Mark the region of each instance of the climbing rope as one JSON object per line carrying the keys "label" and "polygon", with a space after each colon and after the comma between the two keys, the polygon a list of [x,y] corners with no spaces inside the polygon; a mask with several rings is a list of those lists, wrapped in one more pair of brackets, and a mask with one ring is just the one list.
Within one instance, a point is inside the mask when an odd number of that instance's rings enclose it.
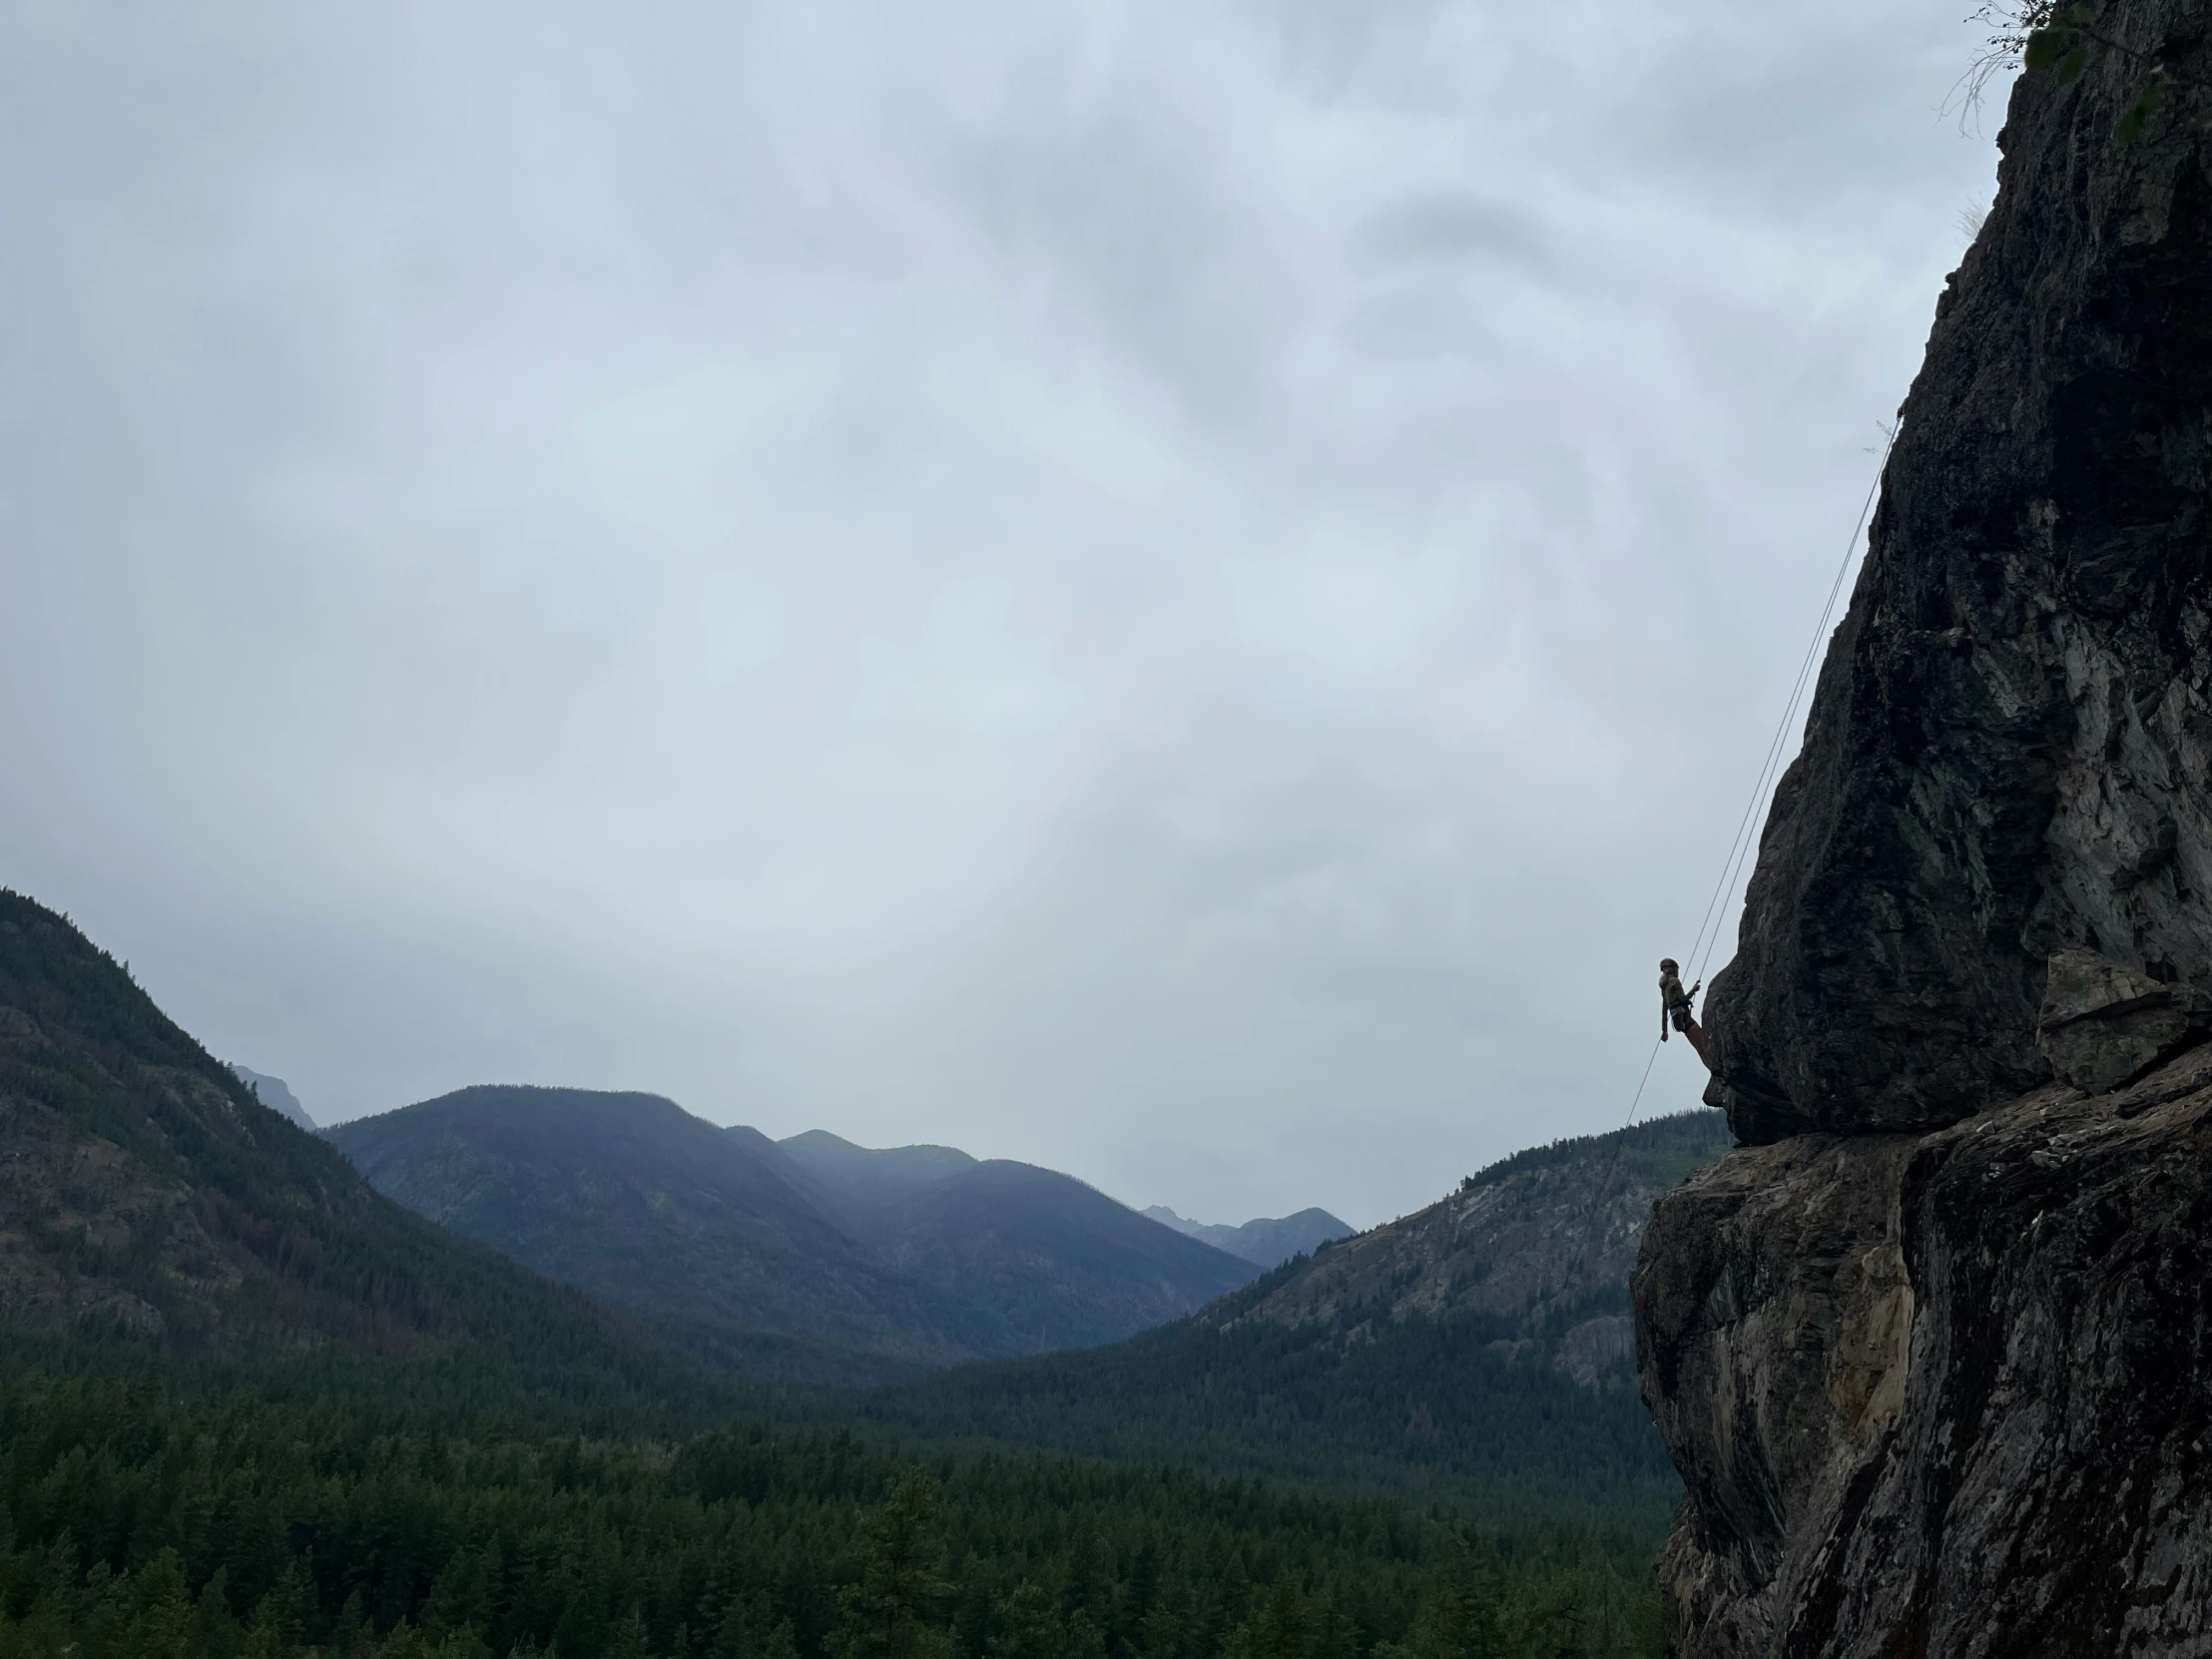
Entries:
{"label": "climbing rope", "polygon": [[1727,859],[1693,941],[1690,957],[1696,959],[1691,982],[1701,982],[1727,915],[1720,901],[1734,886],[1758,839],[1752,828],[1756,811],[1779,778],[1785,744],[1814,673],[1840,595],[1859,548],[1898,430],[1892,426],[1821,614],[1732,841]]}
{"label": "climbing rope", "polygon": [[[1840,595],[1857,553],[1899,428],[1890,426],[1880,459],[1781,718],[1778,723],[1688,955],[1696,961],[1690,982],[1700,985],[1728,913],[1721,901],[1735,886],[1758,839],[1752,828],[1757,810],[1779,778],[1785,744],[1811,680]],[[1655,1039],[1633,1095],[1623,1130],[1617,1135],[1597,1197],[1581,1229],[1582,1236],[1568,1284],[1578,1279],[1598,1214],[1611,1202],[1613,1183],[1627,1131],[1634,1126],[1664,1036]]]}

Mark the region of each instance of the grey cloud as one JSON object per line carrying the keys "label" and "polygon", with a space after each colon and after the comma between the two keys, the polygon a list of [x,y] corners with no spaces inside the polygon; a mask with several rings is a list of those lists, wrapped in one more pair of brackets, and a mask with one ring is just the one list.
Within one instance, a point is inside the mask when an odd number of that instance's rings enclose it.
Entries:
{"label": "grey cloud", "polygon": [[[1650,1040],[1650,962],[1693,925],[1872,463],[1862,448],[1907,381],[1990,150],[1929,120],[1971,36],[1916,0],[1803,17],[1761,5],[1269,4],[598,6],[475,0],[351,13],[239,4],[144,14],[129,31],[65,7],[0,20],[0,877],[71,910],[210,1044],[343,1117],[483,1080],[657,1088],[721,1119],[1033,1158],[1189,1214],[1398,1213],[1490,1155],[1616,1121]],[[1646,1107],[1696,1099],[1670,1051]]]}
{"label": "grey cloud", "polygon": [[958,145],[951,171],[978,224],[1015,258],[1033,263],[1050,293],[1065,293],[1121,349],[1179,395],[1184,407],[1207,419],[1247,417],[1265,392],[1270,349],[1288,303],[1279,273],[1266,271],[1264,241],[1245,223],[1233,187],[1193,165],[1185,112],[1169,109],[1146,116],[1105,112],[1070,125],[999,132]]}
{"label": "grey cloud", "polygon": [[1352,246],[1362,255],[1382,263],[1449,262],[1486,257],[1541,274],[1554,268],[1549,241],[1537,220],[1516,208],[1463,191],[1439,190],[1407,197],[1375,209],[1352,232]]}
{"label": "grey cloud", "polygon": [[1345,315],[1342,337],[1365,354],[1421,362],[1452,358],[1479,358],[1489,354],[1496,344],[1492,332],[1483,325],[1476,303],[1469,295],[1451,286],[1433,282],[1402,284],[1367,299]]}

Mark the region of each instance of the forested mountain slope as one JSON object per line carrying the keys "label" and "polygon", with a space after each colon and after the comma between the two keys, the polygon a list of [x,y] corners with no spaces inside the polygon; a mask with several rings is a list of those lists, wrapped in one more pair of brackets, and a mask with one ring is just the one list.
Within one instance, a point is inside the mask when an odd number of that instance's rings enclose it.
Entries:
{"label": "forested mountain slope", "polygon": [[282,1079],[260,1073],[235,1061],[230,1063],[230,1069],[255,1095],[262,1103],[276,1110],[299,1127],[311,1133],[317,1132],[319,1128]]}
{"label": "forested mountain slope", "polygon": [[[262,1105],[62,918],[11,892],[0,896],[0,1656],[443,1659],[559,1653],[791,1659],[905,1650],[987,1659],[1010,1655],[1168,1654],[1195,1659],[1282,1653],[1432,1659],[1470,1649],[1520,1656],[1655,1654],[1634,1537],[1542,1528],[1473,1535],[1385,1503],[1339,1503],[1179,1473],[941,1449],[920,1461],[834,1427],[841,1405],[755,1389],[753,1421],[730,1425],[742,1402],[656,1355],[643,1329],[401,1209],[375,1192],[335,1150]],[[815,1430],[776,1432],[757,1419],[773,1408],[830,1420]]]}
{"label": "forested mountain slope", "polygon": [[0,891],[0,1326],[51,1356],[74,1340],[212,1363],[342,1355],[505,1366],[510,1396],[521,1373],[565,1388],[624,1387],[657,1365],[628,1323],[414,1217],[374,1192],[339,1153],[269,1107],[164,1014],[120,966],[60,915],[13,891]]}
{"label": "forested mountain slope", "polygon": [[566,1284],[661,1321],[690,1348],[754,1374],[864,1382],[896,1370],[1109,1342],[1180,1316],[1253,1276],[1248,1264],[1148,1221],[1075,1179],[1014,1162],[980,1162],[950,1148],[863,1149],[818,1131],[778,1146],[750,1127],[719,1128],[652,1094],[484,1086],[336,1127],[328,1137],[388,1198]]}
{"label": "forested mountain slope", "polygon": [[329,1138],[377,1189],[413,1211],[561,1281],[623,1306],[713,1331],[792,1339],[833,1350],[930,1365],[1023,1351],[1002,1321],[893,1269],[831,1217],[778,1148],[753,1130],[715,1127],[656,1095],[526,1087],[478,1087],[337,1127]]}
{"label": "forested mountain slope", "polygon": [[1488,1514],[1629,1520],[1654,1539],[1681,1491],[1636,1391],[1624,1337],[1628,1274],[1655,1197],[1730,1145],[1718,1114],[1695,1113],[1525,1152],[1482,1171],[1437,1205],[1290,1264],[1173,1325],[1106,1349],[962,1370],[876,1393],[868,1406],[878,1417],[931,1434],[999,1439],[1148,1462],[1448,1500]]}
{"label": "forested mountain slope", "polygon": [[1734,1144],[1719,1114],[1695,1112],[1658,1119],[1615,1134],[1579,1138],[1517,1153],[1467,1179],[1456,1193],[1413,1215],[1337,1244],[1239,1316],[1244,1320],[1360,1342],[1411,1322],[1475,1324],[1519,1355],[1545,1359],[1586,1386],[1625,1384],[1634,1354],[1627,1285],[1655,1199]]}
{"label": "forested mountain slope", "polygon": [[818,1130],[778,1144],[824,1188],[851,1227],[892,1265],[1003,1320],[1024,1352],[1043,1352],[1112,1342],[1181,1316],[1255,1276],[1250,1263],[1147,1219],[1073,1177],[1010,1160],[978,1161],[946,1147],[867,1150]]}

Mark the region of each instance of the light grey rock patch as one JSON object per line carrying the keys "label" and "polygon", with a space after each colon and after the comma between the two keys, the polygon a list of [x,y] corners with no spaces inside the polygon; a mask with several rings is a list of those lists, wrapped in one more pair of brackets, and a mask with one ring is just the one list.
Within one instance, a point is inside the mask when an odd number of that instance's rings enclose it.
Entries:
{"label": "light grey rock patch", "polygon": [[2060,1079],[2088,1093],[2101,1094],[2120,1087],[2200,1041],[2212,1019],[2212,1000],[2192,987],[2161,982],[2094,951],[2073,948],[2051,956],[2045,993],[2038,1017],[2038,1044]]}

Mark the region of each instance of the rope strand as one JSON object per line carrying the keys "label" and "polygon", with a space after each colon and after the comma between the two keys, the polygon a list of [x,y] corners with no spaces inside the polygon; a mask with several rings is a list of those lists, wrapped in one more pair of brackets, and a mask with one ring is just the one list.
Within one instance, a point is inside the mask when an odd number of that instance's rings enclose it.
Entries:
{"label": "rope strand", "polygon": [[[1881,459],[1858,516],[1817,625],[1732,840],[1720,877],[1708,901],[1689,954],[1696,962],[1692,983],[1701,983],[1705,968],[1720,937],[1726,913],[1721,901],[1734,887],[1759,837],[1750,832],[1755,814],[1779,776],[1781,755],[1818,657],[1839,597],[1878,494],[1899,428],[1890,427]],[[1574,1265],[1566,1279],[1570,1287],[1578,1277],[1588,1252],[1597,1215],[1613,1198],[1612,1188],[1628,1130],[1633,1127],[1665,1033],[1654,1042],[1630,1104],[1626,1122],[1616,1135],[1597,1197],[1584,1219]]]}
{"label": "rope strand", "polygon": [[1734,837],[1721,875],[1692,944],[1693,982],[1701,982],[1722,930],[1727,911],[1721,903],[1748,862],[1759,837],[1749,830],[1759,806],[1779,779],[1785,745],[1814,672],[1836,605],[1859,549],[1860,539],[1879,493],[1887,461],[1896,439],[1897,427],[1889,430],[1881,461],[1864,500],[1824,606]]}

